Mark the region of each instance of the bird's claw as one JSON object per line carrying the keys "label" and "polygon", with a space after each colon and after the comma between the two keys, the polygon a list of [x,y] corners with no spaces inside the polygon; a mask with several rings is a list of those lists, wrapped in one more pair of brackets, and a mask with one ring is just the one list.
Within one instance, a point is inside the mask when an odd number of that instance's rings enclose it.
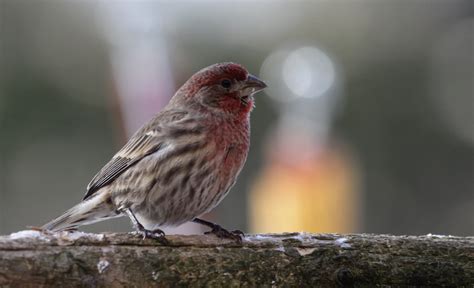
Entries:
{"label": "bird's claw", "polygon": [[170,242],[166,239],[165,234],[162,230],[158,229],[152,230],[143,229],[138,231],[143,237],[143,240],[147,239],[147,238],[156,240],[162,244],[163,245],[168,245],[169,243]]}
{"label": "bird's claw", "polygon": [[211,231],[208,231],[203,234],[213,234],[220,238],[230,239],[234,240],[238,243],[242,243],[242,238],[245,234],[242,231],[238,230],[229,231],[225,229],[218,225],[215,225]]}

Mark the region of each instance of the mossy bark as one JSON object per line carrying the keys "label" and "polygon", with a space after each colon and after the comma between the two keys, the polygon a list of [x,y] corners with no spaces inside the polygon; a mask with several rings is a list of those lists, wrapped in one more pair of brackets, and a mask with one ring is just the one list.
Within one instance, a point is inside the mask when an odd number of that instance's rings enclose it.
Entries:
{"label": "mossy bark", "polygon": [[474,237],[428,236],[400,236],[357,234],[344,235],[330,234],[302,234],[296,233],[264,235],[252,235],[245,238],[242,244],[209,236],[167,236],[170,243],[166,247],[150,239],[143,240],[135,234],[111,234],[61,233],[47,236],[38,231],[19,235],[0,237],[0,287],[148,287],[152,286],[165,287],[294,287],[408,286],[474,286]]}

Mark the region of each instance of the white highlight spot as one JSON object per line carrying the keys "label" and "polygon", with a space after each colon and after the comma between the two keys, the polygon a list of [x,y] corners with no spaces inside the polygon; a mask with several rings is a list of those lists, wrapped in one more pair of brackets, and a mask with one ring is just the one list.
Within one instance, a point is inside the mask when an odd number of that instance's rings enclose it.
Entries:
{"label": "white highlight spot", "polygon": [[148,136],[152,136],[153,137],[158,135],[158,132],[156,130],[152,130],[150,131],[149,131],[145,134]]}
{"label": "white highlight spot", "polygon": [[335,243],[342,248],[351,248],[351,245],[348,243],[345,242],[349,240],[348,239],[344,237],[341,238],[339,238],[335,240]]}
{"label": "white highlight spot", "polygon": [[434,238],[445,238],[454,237],[451,235],[446,235],[434,234],[430,233],[426,235],[427,237]]}
{"label": "white highlight spot", "polygon": [[110,263],[106,260],[100,260],[97,265],[97,268],[100,274],[104,272],[110,265]]}
{"label": "white highlight spot", "polygon": [[297,252],[302,256],[304,256],[308,255],[312,253],[317,249],[315,248],[296,248]]}
{"label": "white highlight spot", "polygon": [[312,237],[312,235],[306,232],[300,232],[295,236],[293,236],[293,240],[294,239],[301,241],[303,243],[310,241],[311,241]]}
{"label": "white highlight spot", "polygon": [[266,94],[275,99],[280,101],[287,102],[299,98],[316,98],[327,94],[327,91],[335,84],[338,77],[335,64],[329,56],[319,48],[312,46],[302,46],[295,49],[290,48],[277,50],[266,58],[261,68],[261,76],[269,82],[269,86],[266,90]]}
{"label": "white highlight spot", "polygon": [[250,241],[256,241],[254,240],[261,241],[268,240],[272,240],[274,239],[270,236],[258,235],[258,234],[256,235],[246,235],[245,234],[244,239]]}
{"label": "white highlight spot", "polygon": [[283,79],[288,88],[295,94],[299,96],[303,96],[307,94],[312,84],[312,79],[313,77],[311,68],[304,57],[299,53],[297,53],[298,50],[291,53],[285,60],[283,64]]}
{"label": "white highlight spot", "polygon": [[41,231],[31,230],[25,230],[17,232],[16,232],[9,235],[10,239],[14,240],[23,239],[35,239],[48,240],[49,242],[49,239],[45,237],[45,236]]}
{"label": "white highlight spot", "polygon": [[285,252],[285,248],[282,246],[278,246],[280,247],[276,247],[274,250],[282,252]]}
{"label": "white highlight spot", "polygon": [[61,233],[62,238],[67,240],[74,241],[79,239],[83,237],[91,239],[100,241],[104,240],[105,237],[104,234],[86,233],[87,232],[77,231],[70,232],[68,231],[64,231],[62,232],[58,232]]}

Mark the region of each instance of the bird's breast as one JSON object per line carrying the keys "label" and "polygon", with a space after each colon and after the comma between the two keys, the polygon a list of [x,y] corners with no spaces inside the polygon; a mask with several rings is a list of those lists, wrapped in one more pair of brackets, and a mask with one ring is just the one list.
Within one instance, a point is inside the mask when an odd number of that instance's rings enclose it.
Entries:
{"label": "bird's breast", "polygon": [[233,182],[245,163],[249,148],[249,125],[248,121],[238,122],[237,123],[230,121],[224,122],[216,128],[214,140],[217,150],[216,160],[219,161],[220,169],[218,170],[221,177],[226,178],[228,181]]}

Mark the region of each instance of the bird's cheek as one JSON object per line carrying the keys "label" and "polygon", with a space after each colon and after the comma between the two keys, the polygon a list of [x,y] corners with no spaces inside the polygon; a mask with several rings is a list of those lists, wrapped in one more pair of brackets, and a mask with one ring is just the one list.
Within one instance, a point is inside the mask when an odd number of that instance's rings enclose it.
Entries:
{"label": "bird's cheek", "polygon": [[217,108],[221,106],[221,99],[217,97],[203,97],[201,101],[200,102],[206,106],[212,107],[216,107]]}
{"label": "bird's cheek", "polygon": [[240,101],[237,101],[239,100],[232,97],[226,97],[220,100],[220,107],[224,110],[228,111],[232,111],[238,108]]}

